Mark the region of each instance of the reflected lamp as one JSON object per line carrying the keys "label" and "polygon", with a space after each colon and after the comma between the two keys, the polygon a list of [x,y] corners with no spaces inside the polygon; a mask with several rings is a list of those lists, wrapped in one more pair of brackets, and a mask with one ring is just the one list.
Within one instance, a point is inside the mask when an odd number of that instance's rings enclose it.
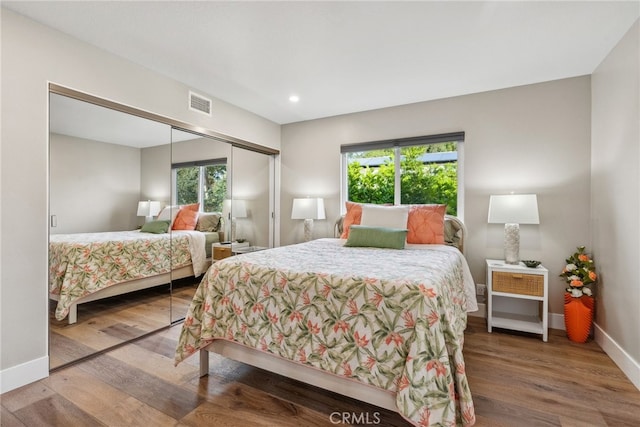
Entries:
{"label": "reflected lamp", "polygon": [[159,201],[153,201],[147,200],[149,201],[138,201],[137,216],[145,216],[145,222],[152,221],[154,216],[158,215],[161,209],[161,205]]}

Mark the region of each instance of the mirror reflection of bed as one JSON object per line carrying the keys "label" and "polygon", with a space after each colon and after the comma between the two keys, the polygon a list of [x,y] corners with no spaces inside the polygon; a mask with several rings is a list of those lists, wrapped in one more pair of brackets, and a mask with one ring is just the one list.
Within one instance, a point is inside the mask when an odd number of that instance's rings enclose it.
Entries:
{"label": "mirror reflection of bed", "polygon": [[[211,262],[213,247],[237,237],[245,245],[273,247],[273,156],[238,146],[237,142],[177,129],[153,114],[147,115],[151,120],[122,111],[121,106],[100,100],[91,103],[82,101],[92,97],[51,84],[50,103],[50,241],[49,245],[50,297],[50,369],[54,369],[143,336],[183,320],[201,277]],[[176,214],[182,210],[191,210],[194,205],[198,211],[196,229],[181,230],[175,226]],[[170,220],[166,230],[154,231],[161,218]],[[108,271],[109,284],[102,283],[98,271]],[[243,207],[243,213],[229,208],[239,200]],[[179,169],[191,169],[180,179]],[[144,213],[143,204],[156,207]],[[142,267],[145,256],[149,261],[150,267]],[[114,105],[114,110],[99,105]]]}
{"label": "mirror reflection of bed", "polygon": [[[135,231],[145,223],[145,217],[138,217],[138,203],[142,200],[160,200],[171,193],[169,174],[163,176],[154,165],[170,165],[170,126],[53,93],[50,96],[50,268],[56,262],[51,252],[57,240],[65,240],[65,236],[80,236],[86,233]],[[71,324],[69,314],[55,314],[62,298],[50,299],[50,368],[54,368],[165,327],[170,323],[170,280],[164,280],[161,284],[145,289],[107,297],[77,305],[76,321]],[[158,257],[168,257],[168,253],[158,253]],[[160,152],[154,147],[164,147]]]}

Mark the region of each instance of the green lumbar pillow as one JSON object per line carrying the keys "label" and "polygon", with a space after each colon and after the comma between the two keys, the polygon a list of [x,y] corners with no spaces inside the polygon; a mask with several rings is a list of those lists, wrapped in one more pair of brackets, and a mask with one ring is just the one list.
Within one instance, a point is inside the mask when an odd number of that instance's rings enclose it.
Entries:
{"label": "green lumbar pillow", "polygon": [[143,232],[152,233],[156,234],[167,233],[169,228],[170,220],[155,220],[147,222],[142,226],[140,231]]}
{"label": "green lumbar pillow", "polygon": [[396,249],[404,249],[406,240],[407,229],[392,228],[384,227],[378,227],[359,225],[351,225],[349,229],[349,235],[345,246],[352,247],[370,247]]}

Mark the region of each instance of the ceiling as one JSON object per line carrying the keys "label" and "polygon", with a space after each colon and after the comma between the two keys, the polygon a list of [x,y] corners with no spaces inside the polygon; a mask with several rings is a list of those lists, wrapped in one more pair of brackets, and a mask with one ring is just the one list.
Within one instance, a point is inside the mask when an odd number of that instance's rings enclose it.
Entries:
{"label": "ceiling", "polygon": [[[455,1],[389,2],[303,2],[123,1],[3,2],[5,7],[186,84],[198,92],[218,98],[281,124],[590,74],[640,16],[639,1],[459,2]],[[291,94],[299,95],[299,103],[288,101]]]}

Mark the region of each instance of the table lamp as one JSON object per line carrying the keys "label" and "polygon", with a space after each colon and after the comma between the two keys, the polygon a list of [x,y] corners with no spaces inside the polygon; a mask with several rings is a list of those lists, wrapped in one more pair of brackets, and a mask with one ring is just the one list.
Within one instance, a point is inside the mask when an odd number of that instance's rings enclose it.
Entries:
{"label": "table lamp", "polygon": [[293,219],[304,219],[304,237],[306,242],[312,240],[313,232],[313,221],[316,219],[325,219],[324,199],[320,198],[294,198],[291,217]]}
{"label": "table lamp", "polygon": [[491,195],[490,199],[488,217],[488,223],[501,223],[505,224],[504,246],[505,262],[509,264],[519,264],[519,254],[520,237],[519,232],[519,224],[539,224],[539,219],[537,201],[537,196],[534,194],[525,194],[519,195],[511,194],[509,195]]}

